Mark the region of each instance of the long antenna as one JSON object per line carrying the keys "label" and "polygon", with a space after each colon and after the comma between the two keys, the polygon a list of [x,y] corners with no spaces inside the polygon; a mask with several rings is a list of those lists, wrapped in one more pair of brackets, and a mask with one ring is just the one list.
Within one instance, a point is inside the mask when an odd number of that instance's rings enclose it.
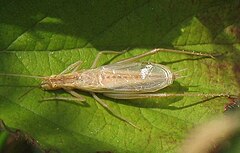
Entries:
{"label": "long antenna", "polygon": [[19,77],[33,78],[43,79],[47,77],[41,76],[35,76],[31,75],[19,74],[5,73],[0,73],[0,76],[6,76]]}

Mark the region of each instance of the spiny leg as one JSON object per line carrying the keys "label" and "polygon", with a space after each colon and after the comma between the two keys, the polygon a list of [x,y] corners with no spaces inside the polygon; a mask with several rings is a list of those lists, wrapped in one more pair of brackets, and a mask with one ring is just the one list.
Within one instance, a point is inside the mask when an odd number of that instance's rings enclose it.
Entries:
{"label": "spiny leg", "polygon": [[40,101],[45,101],[58,100],[69,101],[82,102],[86,101],[86,99],[76,92],[67,88],[63,88],[64,90],[73,96],[75,97],[55,97],[45,98],[42,100]]}
{"label": "spiny leg", "polygon": [[137,55],[133,57],[122,60],[117,62],[118,63],[126,63],[135,61],[147,56],[149,56],[155,54],[159,52],[170,52],[174,53],[185,54],[199,56],[207,57],[216,58],[213,55],[209,54],[201,53],[197,52],[193,52],[182,50],[169,49],[161,48],[157,48],[155,49],[154,49],[145,53],[138,55]]}
{"label": "spiny leg", "polygon": [[124,50],[120,52],[116,51],[102,51],[98,53],[91,67],[92,68],[96,68],[97,64],[97,62],[98,62],[101,55],[104,54],[122,54],[126,52],[127,51],[129,50],[127,49],[128,50]]}
{"label": "spiny leg", "polygon": [[[65,74],[71,72],[76,72],[74,71],[78,70],[79,66],[82,64],[82,60],[81,62],[80,60],[76,62],[67,67],[64,71],[59,74]],[[98,53],[91,67],[91,68],[95,68],[97,63],[98,62],[101,55],[104,54],[121,54],[124,52],[110,51],[102,51]]]}
{"label": "spiny leg", "polygon": [[80,68],[78,67],[82,64],[82,60],[81,62],[80,60],[76,62],[67,67],[65,70],[60,73],[60,75],[62,74],[71,73],[69,72],[74,72]]}
{"label": "spiny leg", "polygon": [[113,115],[119,119],[138,129],[140,130],[140,128],[135,125],[135,124],[123,117],[119,114],[115,112],[114,113],[114,109],[113,111],[105,102],[104,104],[104,101],[99,98],[96,94],[91,92],[91,94],[96,101],[108,111]]}
{"label": "spiny leg", "polygon": [[81,103],[85,101],[86,100],[82,100],[78,98],[74,97],[48,97],[50,98],[45,98],[39,101],[50,101],[57,100],[68,101],[81,102]]}
{"label": "spiny leg", "polygon": [[64,90],[73,96],[77,98],[81,101],[86,101],[86,99],[78,93],[73,90],[67,88],[63,88]]}
{"label": "spiny leg", "polygon": [[136,93],[132,94],[123,94],[125,93],[121,94],[108,93],[103,95],[105,95],[105,96],[115,99],[137,99],[152,98],[156,98],[173,97],[211,97],[209,98],[216,97],[229,97],[232,95],[228,94],[210,94],[194,93],[178,93],[180,94],[176,93],[152,93],[134,94]]}

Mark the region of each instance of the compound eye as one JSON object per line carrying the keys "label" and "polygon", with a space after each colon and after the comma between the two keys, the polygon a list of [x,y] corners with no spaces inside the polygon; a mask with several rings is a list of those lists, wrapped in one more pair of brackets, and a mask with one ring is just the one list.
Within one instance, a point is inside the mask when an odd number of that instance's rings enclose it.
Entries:
{"label": "compound eye", "polygon": [[56,84],[52,84],[52,87],[55,88],[58,86]]}

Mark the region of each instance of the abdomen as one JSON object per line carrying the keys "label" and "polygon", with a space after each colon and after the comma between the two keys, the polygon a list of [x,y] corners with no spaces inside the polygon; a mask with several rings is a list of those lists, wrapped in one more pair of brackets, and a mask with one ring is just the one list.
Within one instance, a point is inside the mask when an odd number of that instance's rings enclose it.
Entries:
{"label": "abdomen", "polygon": [[80,81],[79,87],[83,90],[91,91],[96,92],[106,92],[121,93],[152,92],[162,89],[169,85],[173,83],[173,75],[171,71],[166,67],[162,65],[158,64],[134,63],[130,63],[128,64],[113,64],[107,65],[94,69],[87,70],[81,73]]}

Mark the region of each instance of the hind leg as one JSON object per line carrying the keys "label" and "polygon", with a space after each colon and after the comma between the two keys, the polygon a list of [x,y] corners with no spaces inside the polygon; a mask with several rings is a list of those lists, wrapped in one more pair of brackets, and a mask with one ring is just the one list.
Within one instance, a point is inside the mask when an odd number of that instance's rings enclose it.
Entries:
{"label": "hind leg", "polygon": [[133,57],[122,60],[117,62],[118,63],[126,63],[136,61],[144,57],[148,56],[161,52],[169,52],[181,54],[185,54],[189,55],[200,56],[206,57],[215,58],[213,55],[209,54],[202,53],[191,51],[180,50],[170,49],[161,48],[157,48],[152,50],[139,55],[137,55]]}

